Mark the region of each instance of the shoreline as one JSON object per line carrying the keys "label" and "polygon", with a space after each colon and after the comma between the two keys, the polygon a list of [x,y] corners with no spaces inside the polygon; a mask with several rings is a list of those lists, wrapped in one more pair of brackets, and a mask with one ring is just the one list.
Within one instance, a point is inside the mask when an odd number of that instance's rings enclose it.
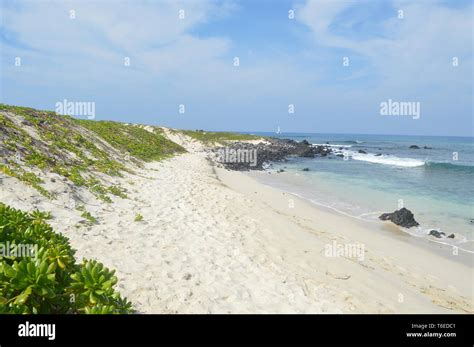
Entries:
{"label": "shoreline", "polygon": [[[445,242],[446,238],[440,239],[433,239],[426,235],[421,235],[408,229],[400,227],[392,223],[385,223],[377,218],[363,218],[362,215],[379,215],[385,212],[380,211],[376,212],[364,213],[358,216],[331,206],[321,203],[295,192],[288,190],[286,186],[282,187],[276,186],[266,180],[266,172],[253,171],[255,172],[247,172],[244,174],[260,183],[271,188],[294,196],[317,208],[342,216],[352,219],[360,221],[364,223],[373,224],[373,227],[379,229],[391,228],[396,229],[396,232],[409,237],[407,240],[414,242],[420,245],[420,247],[434,248],[438,248],[442,251],[434,250],[443,254],[454,252],[453,248],[457,248],[458,253],[462,256],[452,258],[456,260],[460,257],[465,262],[472,265],[473,260],[474,250],[462,248],[467,243],[472,244],[472,240],[463,241],[462,243],[454,244]],[[272,175],[276,173],[272,171]]]}
{"label": "shoreline", "polygon": [[[451,253],[451,247],[431,242],[424,242],[407,234],[394,224],[389,222],[364,221],[350,216],[346,216],[324,207],[315,205],[304,199],[257,181],[253,178],[246,175],[246,184],[241,183],[244,179],[238,176],[243,174],[218,169],[220,178],[233,189],[249,196],[253,194],[261,198],[263,202],[279,213],[290,215],[295,219],[310,221],[311,227],[305,226],[306,231],[320,236],[325,233],[317,230],[325,230],[332,235],[327,235],[328,239],[341,237],[346,240],[363,240],[369,249],[378,255],[382,255],[382,262],[387,262],[381,266],[384,270],[393,271],[402,277],[406,277],[405,270],[409,269],[412,265],[418,263],[416,270],[426,272],[426,279],[441,278],[443,282],[453,282],[444,287],[451,289],[455,287],[452,283],[458,283],[465,282],[464,293],[467,299],[471,301],[471,312],[472,310],[472,283],[465,280],[472,277],[472,255],[468,253],[460,253],[456,256]],[[286,205],[289,195],[299,207],[290,212]],[[408,275],[415,277],[419,275],[408,270]],[[394,261],[386,261],[387,257],[398,259]],[[432,269],[430,263],[436,264],[437,269]],[[346,230],[339,227],[342,225],[349,226]],[[409,284],[418,287],[413,281]],[[374,258],[369,261],[381,261]],[[461,271],[457,274],[453,275],[455,271]],[[430,284],[427,288],[435,288]],[[433,291],[430,295],[436,296]],[[446,290],[440,288],[441,292]]]}
{"label": "shoreline", "polygon": [[458,246],[458,254],[454,257],[453,252],[453,247],[457,247],[453,245],[434,240],[424,237],[418,237],[408,232],[402,228],[390,222],[371,219],[364,219],[339,210],[333,207],[327,206],[310,200],[296,193],[286,190],[264,183],[254,176],[247,173],[241,173],[260,184],[269,188],[286,194],[292,196],[308,206],[317,210],[321,210],[328,213],[341,218],[347,218],[358,222],[374,232],[383,231],[394,237],[417,247],[420,247],[435,253],[437,255],[445,257],[450,260],[460,262],[465,265],[470,266],[474,265],[473,251],[465,250]]}
{"label": "shoreline", "polygon": [[[249,171],[248,175],[256,179],[261,183],[297,196],[319,207],[330,210],[348,217],[365,221],[380,222],[379,216],[385,213],[390,212],[398,208],[389,202],[388,196],[391,202],[396,201],[397,197],[390,191],[386,194],[381,190],[363,186],[353,183],[354,191],[349,191],[346,176],[339,179],[337,175],[326,172],[321,173],[315,168],[300,170],[306,165],[290,162],[277,163],[271,170],[261,171]],[[474,254],[474,244],[471,238],[472,224],[463,225],[458,215],[455,219],[439,214],[439,206],[432,214],[426,213],[430,208],[429,201],[424,205],[420,205],[421,198],[417,201],[413,201],[412,197],[408,196],[409,209],[414,213],[416,221],[421,225],[410,228],[402,228],[403,232],[417,239],[423,239],[428,243],[433,243],[443,245],[447,247],[457,247],[459,252]],[[445,237],[435,238],[429,234],[430,230],[442,231]],[[313,171],[308,173],[300,171]],[[283,167],[283,172],[279,171]]]}

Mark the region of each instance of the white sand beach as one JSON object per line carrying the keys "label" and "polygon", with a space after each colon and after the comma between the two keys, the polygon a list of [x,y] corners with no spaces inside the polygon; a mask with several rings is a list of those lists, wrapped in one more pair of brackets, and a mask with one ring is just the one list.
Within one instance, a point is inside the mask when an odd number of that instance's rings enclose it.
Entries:
{"label": "white sand beach", "polygon": [[[159,162],[152,162],[122,178],[111,178],[128,190],[128,199],[115,198],[112,204],[100,203],[89,191],[77,189],[77,195],[99,222],[90,226],[80,224],[81,218],[70,202],[69,194],[61,194],[66,184],[59,175],[48,173],[45,179],[49,190],[58,192],[58,198],[52,202],[11,176],[4,178],[6,183],[0,191],[0,200],[13,207],[28,210],[36,208],[51,211],[54,218],[50,221],[55,230],[68,236],[79,257],[94,258],[117,270],[118,290],[134,303],[134,309],[142,313],[473,313],[473,268],[468,259],[459,260],[447,250],[439,251],[418,245],[390,224],[364,222],[320,208],[298,198],[259,183],[248,175],[216,167],[207,157],[205,147],[183,136],[174,135],[167,131],[168,137],[186,147],[190,152]],[[363,260],[352,257],[329,257],[324,250],[333,244],[358,244],[364,247]],[[143,216],[143,221],[133,221],[138,213]]]}

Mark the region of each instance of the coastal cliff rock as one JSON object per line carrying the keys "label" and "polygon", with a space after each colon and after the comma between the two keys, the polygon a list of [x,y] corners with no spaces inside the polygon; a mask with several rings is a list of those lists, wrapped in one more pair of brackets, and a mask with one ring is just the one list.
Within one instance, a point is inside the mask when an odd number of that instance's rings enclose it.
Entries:
{"label": "coastal cliff rock", "polygon": [[392,213],[385,213],[378,217],[380,219],[384,221],[388,220],[392,222],[397,225],[408,228],[415,226],[418,226],[419,224],[414,218],[414,217],[413,213],[409,210],[405,208],[401,208],[400,210],[397,210]]}

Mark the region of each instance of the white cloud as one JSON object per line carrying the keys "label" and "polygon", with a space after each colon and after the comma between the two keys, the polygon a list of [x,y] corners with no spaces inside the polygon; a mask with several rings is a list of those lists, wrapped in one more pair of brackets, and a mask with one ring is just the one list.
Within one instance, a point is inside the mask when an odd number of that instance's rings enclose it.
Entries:
{"label": "white cloud", "polygon": [[[331,30],[331,26],[344,11],[350,11],[357,3],[353,1],[335,0],[308,0],[305,4],[298,7],[297,19],[311,30],[315,43],[320,45],[347,49],[368,59],[371,66],[374,70],[368,72],[379,77],[386,86],[397,87],[416,87],[438,83],[460,81],[451,65],[452,57],[458,56],[463,65],[458,68],[468,73],[472,64],[472,7],[467,10],[462,8],[456,9],[444,7],[441,3],[429,1],[397,1],[392,3],[394,9],[393,14],[380,25],[381,32],[386,38],[377,37],[356,39],[335,34]],[[404,19],[398,19],[398,9],[403,10]],[[469,87],[470,81],[465,78],[463,87]],[[371,15],[367,10],[366,15]]]}
{"label": "white cloud", "polygon": [[[4,47],[3,56],[23,56],[25,64],[41,66],[40,74],[48,73],[49,79],[67,71],[69,79],[80,81],[86,72],[94,72],[100,64],[102,71],[119,73],[125,57],[131,57],[132,67],[151,72],[159,72],[167,68],[172,68],[188,59],[208,59],[225,53],[229,46],[227,40],[218,38],[197,39],[189,35],[189,31],[197,25],[204,23],[214,16],[220,18],[235,8],[228,2],[218,5],[213,1],[184,1],[182,5],[175,1],[161,1],[157,2],[143,1],[43,1],[30,1],[22,2],[17,6],[3,8],[3,26],[21,43],[33,49],[24,49],[20,46]],[[71,10],[75,11],[75,19],[69,18]],[[184,19],[179,18],[180,10],[184,10]]]}

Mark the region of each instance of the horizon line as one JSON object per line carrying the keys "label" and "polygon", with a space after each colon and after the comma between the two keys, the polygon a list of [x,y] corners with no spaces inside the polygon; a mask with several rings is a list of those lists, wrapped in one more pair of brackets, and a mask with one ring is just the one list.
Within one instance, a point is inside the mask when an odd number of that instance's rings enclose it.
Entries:
{"label": "horizon line", "polygon": [[[170,126],[160,125],[148,123],[135,123],[128,121],[119,121],[111,119],[103,119],[99,120],[95,119],[86,119],[93,121],[112,121],[121,123],[125,123],[163,127],[180,130],[191,130],[198,131],[200,130],[210,132],[225,132],[244,133],[248,134],[267,133],[271,133],[275,135],[292,134],[299,134],[334,135],[354,135],[385,136],[409,136],[432,137],[445,137],[468,138],[474,138],[474,134],[468,135],[429,135],[397,134],[375,133],[348,133],[326,132],[302,132],[296,131],[282,132],[279,134],[274,131],[265,131],[259,130],[255,131],[243,130],[208,130],[193,128],[195,129],[175,128]],[[29,106],[24,106],[9,104],[0,101],[0,103],[7,106],[22,107],[35,109],[41,111],[49,112],[53,112],[58,115],[67,116],[71,115],[66,115],[60,114],[53,110],[44,110]],[[77,116],[72,115],[73,118],[82,120],[85,118],[80,118]]]}

